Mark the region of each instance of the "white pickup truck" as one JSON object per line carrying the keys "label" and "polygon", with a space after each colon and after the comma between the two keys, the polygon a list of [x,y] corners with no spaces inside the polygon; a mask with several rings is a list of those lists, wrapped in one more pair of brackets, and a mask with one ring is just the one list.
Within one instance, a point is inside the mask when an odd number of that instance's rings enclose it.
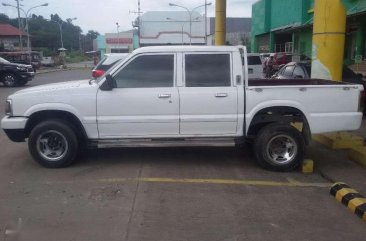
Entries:
{"label": "white pickup truck", "polygon": [[[46,167],[62,167],[72,164],[79,149],[83,147],[147,147],[208,146],[231,146],[252,140],[255,156],[259,164],[265,168],[277,171],[288,171],[294,169],[301,163],[305,146],[309,141],[311,134],[359,129],[362,118],[360,99],[363,89],[361,85],[348,84],[315,79],[277,80],[262,80],[248,81],[246,50],[244,46],[224,46],[220,47],[206,46],[166,46],[162,47],[149,47],[137,49],[122,62],[113,67],[103,76],[95,80],[84,80],[44,85],[21,90],[8,97],[6,101],[6,115],[0,124],[10,139],[17,142],[27,139],[30,152],[34,159]],[[302,130],[293,127],[291,123],[302,123]]]}

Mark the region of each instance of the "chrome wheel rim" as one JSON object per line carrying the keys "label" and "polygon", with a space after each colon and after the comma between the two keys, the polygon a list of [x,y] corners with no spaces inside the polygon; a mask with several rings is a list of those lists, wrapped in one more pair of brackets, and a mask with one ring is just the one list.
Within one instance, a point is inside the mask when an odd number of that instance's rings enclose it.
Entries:
{"label": "chrome wheel rim", "polygon": [[287,135],[277,135],[270,140],[267,145],[266,150],[268,156],[271,160],[273,162],[276,164],[280,165],[287,164],[294,160],[298,151],[298,147],[297,144],[293,138]]}
{"label": "chrome wheel rim", "polygon": [[15,79],[14,76],[10,75],[6,75],[4,78],[4,81],[5,85],[9,86],[14,84],[15,83]]}
{"label": "chrome wheel rim", "polygon": [[67,153],[69,146],[68,148],[68,143],[64,135],[57,131],[53,130],[49,130],[44,132],[40,135],[39,136],[37,140],[37,149],[39,154],[45,159],[49,161],[58,161],[64,157]]}

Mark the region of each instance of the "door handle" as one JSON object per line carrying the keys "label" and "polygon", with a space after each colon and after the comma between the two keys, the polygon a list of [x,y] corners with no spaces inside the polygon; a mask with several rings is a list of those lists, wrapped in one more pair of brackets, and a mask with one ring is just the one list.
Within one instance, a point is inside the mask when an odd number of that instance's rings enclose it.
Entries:
{"label": "door handle", "polygon": [[219,98],[223,98],[228,96],[228,94],[226,93],[216,93],[216,95],[215,96]]}
{"label": "door handle", "polygon": [[159,94],[158,97],[161,98],[171,98],[171,94]]}

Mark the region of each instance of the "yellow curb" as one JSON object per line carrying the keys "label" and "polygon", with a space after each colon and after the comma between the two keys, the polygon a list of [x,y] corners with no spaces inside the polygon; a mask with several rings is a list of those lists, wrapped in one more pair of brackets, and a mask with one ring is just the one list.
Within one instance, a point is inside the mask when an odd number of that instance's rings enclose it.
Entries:
{"label": "yellow curb", "polygon": [[352,148],[356,146],[363,146],[364,142],[363,138],[361,137],[348,132],[335,132],[337,133],[322,134],[314,135],[313,134],[312,139],[332,149],[348,149]]}
{"label": "yellow curb", "polygon": [[351,209],[352,212],[354,213],[356,209],[356,207],[357,207],[365,203],[366,203],[366,198],[355,198],[351,200],[350,200],[348,204],[348,208]]}
{"label": "yellow curb", "polygon": [[330,195],[334,196],[336,200],[346,206],[353,213],[365,221],[366,221],[366,209],[365,211],[366,205],[366,198],[364,197],[354,189],[351,188],[347,185],[343,183],[336,183],[331,187],[330,191]]}
{"label": "yellow curb", "polygon": [[314,167],[314,161],[310,159],[305,159],[302,164],[302,173],[306,174],[313,173]]}
{"label": "yellow curb", "polygon": [[294,127],[299,131],[302,132],[303,128],[303,123],[299,122],[294,122],[290,124]]}
{"label": "yellow curb", "polygon": [[350,188],[343,188],[337,192],[335,198],[337,201],[342,202],[342,200],[344,196],[350,193],[359,193],[355,190]]}
{"label": "yellow curb", "polygon": [[349,159],[350,159],[360,164],[361,165],[366,167],[366,147],[362,147],[356,146],[349,150],[348,155]]}

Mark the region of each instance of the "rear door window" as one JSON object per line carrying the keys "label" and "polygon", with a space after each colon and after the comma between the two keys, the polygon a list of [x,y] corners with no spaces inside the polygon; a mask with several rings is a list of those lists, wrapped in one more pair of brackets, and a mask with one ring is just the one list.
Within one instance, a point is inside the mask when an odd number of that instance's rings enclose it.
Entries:
{"label": "rear door window", "polygon": [[231,71],[230,54],[218,54],[185,54],[185,82],[186,87],[212,87],[231,86]]}

